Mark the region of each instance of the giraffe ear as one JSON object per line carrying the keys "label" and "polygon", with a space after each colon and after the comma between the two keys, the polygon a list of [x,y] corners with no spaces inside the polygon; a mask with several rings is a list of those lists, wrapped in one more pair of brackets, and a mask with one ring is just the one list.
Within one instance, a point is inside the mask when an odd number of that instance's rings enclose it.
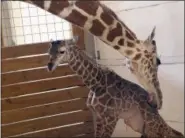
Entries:
{"label": "giraffe ear", "polygon": [[50,42],[48,47],[48,51],[46,52],[50,53],[50,49],[52,48],[52,42]]}
{"label": "giraffe ear", "polygon": [[156,27],[155,25],[151,33],[145,41],[150,42],[152,42],[153,38],[154,40]]}

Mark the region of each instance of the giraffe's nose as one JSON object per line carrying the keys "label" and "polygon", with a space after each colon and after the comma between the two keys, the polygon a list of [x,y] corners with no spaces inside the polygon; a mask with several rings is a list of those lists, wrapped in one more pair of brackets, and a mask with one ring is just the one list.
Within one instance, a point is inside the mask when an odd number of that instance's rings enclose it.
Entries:
{"label": "giraffe's nose", "polygon": [[53,63],[51,62],[49,62],[47,68],[48,66],[48,70],[51,71],[52,71],[53,65]]}

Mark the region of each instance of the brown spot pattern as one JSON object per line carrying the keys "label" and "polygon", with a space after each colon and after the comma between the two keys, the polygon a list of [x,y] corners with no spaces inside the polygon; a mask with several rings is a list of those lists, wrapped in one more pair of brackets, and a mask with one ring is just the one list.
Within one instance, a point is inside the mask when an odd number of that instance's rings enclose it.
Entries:
{"label": "brown spot pattern", "polygon": [[119,45],[124,45],[124,39],[120,39],[118,42]]}
{"label": "brown spot pattern", "polygon": [[100,17],[101,17],[101,18],[107,25],[111,25],[112,24],[114,20],[112,16],[104,12],[103,12]]}
{"label": "brown spot pattern", "polygon": [[91,85],[95,85],[96,84],[96,80],[94,79],[92,80],[91,81]]}
{"label": "brown spot pattern", "polygon": [[104,111],[104,107],[99,104],[98,103],[95,107],[95,109],[99,112],[103,112]]}
{"label": "brown spot pattern", "polygon": [[141,40],[136,40],[136,44],[137,42],[139,45],[140,41]]}
{"label": "brown spot pattern", "polygon": [[77,72],[79,75],[83,74],[83,69],[81,68],[80,69],[79,68]]}
{"label": "brown spot pattern", "polygon": [[73,66],[75,63],[76,62],[74,58],[68,63]]}
{"label": "brown spot pattern", "polygon": [[78,62],[72,66],[72,69],[76,71],[78,68],[79,67]]}
{"label": "brown spot pattern", "polygon": [[99,7],[98,2],[92,1],[77,1],[75,4],[77,7],[83,10],[88,14],[95,16],[98,8]]}
{"label": "brown spot pattern", "polygon": [[93,78],[97,73],[97,71],[96,67],[94,67],[91,75],[92,75]]}
{"label": "brown spot pattern", "polygon": [[137,55],[132,59],[136,60],[139,60],[141,57],[142,56],[140,52],[139,54],[135,54]]}
{"label": "brown spot pattern", "polygon": [[122,26],[123,24],[124,28],[126,28],[126,29],[130,34],[130,36],[131,34],[133,38],[134,36],[135,40],[137,38],[134,32],[133,32],[127,27],[125,23],[122,22]]}
{"label": "brown spot pattern", "polygon": [[96,20],[93,20],[92,26],[90,30],[89,31],[93,34],[97,36],[101,36],[102,35],[105,28],[104,26],[99,20],[95,19]]}
{"label": "brown spot pattern", "polygon": [[139,52],[142,51],[138,48],[135,49]]}
{"label": "brown spot pattern", "polygon": [[96,80],[99,81],[101,81],[99,80],[103,77],[102,76],[101,72],[98,72],[96,76]]}
{"label": "brown spot pattern", "polygon": [[88,61],[86,60],[84,60],[84,67],[87,67],[88,63]]}
{"label": "brown spot pattern", "polygon": [[87,17],[83,15],[79,12],[75,10],[73,10],[70,15],[65,18],[66,20],[81,27],[83,27],[86,21],[87,21]]}
{"label": "brown spot pattern", "polygon": [[89,64],[88,68],[87,68],[89,72],[91,72],[93,68],[93,65],[91,64]]}
{"label": "brown spot pattern", "polygon": [[117,46],[112,46],[115,48],[113,49],[119,50],[120,48],[120,47],[116,45]]}
{"label": "brown spot pattern", "polygon": [[126,37],[131,40],[134,40],[134,38],[131,34],[131,33],[126,30]]}
{"label": "brown spot pattern", "polygon": [[93,71],[96,75],[97,74],[98,70],[95,66],[93,69]]}
{"label": "brown spot pattern", "polygon": [[145,54],[145,57],[148,58],[149,58],[149,54]]}
{"label": "brown spot pattern", "polygon": [[85,70],[83,76],[84,81],[87,77],[89,75],[87,70]]}
{"label": "brown spot pattern", "polygon": [[107,36],[107,40],[111,42],[117,37],[122,35],[122,27],[120,23],[117,23],[117,24],[116,28],[112,29]]}
{"label": "brown spot pattern", "polygon": [[69,6],[69,2],[67,1],[51,1],[51,4],[49,9],[47,10],[56,15],[58,15],[64,8]]}
{"label": "brown spot pattern", "polygon": [[127,41],[127,46],[132,48],[135,47],[134,43],[128,42]]}
{"label": "brown spot pattern", "polygon": [[131,50],[127,50],[124,52],[128,55],[132,55],[133,53],[133,51]]}
{"label": "brown spot pattern", "polygon": [[107,102],[111,97],[107,94],[106,95],[99,99],[99,100],[102,104],[106,104]]}

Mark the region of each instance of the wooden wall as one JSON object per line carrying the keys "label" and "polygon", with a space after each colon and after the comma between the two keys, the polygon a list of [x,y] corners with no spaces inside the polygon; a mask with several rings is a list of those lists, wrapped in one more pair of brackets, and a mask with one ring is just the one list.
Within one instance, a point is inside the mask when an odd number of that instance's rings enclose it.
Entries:
{"label": "wooden wall", "polygon": [[[87,108],[85,103],[87,96],[89,90],[84,86],[80,78],[69,68],[67,64],[59,67],[52,73],[47,72],[46,66],[48,61],[48,57],[47,53],[48,47],[48,42],[44,43],[41,43],[17,46],[9,47],[2,47],[2,54],[1,56],[2,60],[1,64],[2,68],[1,77],[2,83],[1,92],[2,100],[1,98],[2,110],[1,116],[2,118],[2,137],[16,136],[19,137],[59,137],[82,136],[82,134],[86,136],[92,136],[93,132],[92,117],[90,112]],[[79,42],[83,49],[84,47],[83,42]],[[82,41],[83,33],[81,33],[80,41]],[[74,34],[78,34],[77,30]]]}

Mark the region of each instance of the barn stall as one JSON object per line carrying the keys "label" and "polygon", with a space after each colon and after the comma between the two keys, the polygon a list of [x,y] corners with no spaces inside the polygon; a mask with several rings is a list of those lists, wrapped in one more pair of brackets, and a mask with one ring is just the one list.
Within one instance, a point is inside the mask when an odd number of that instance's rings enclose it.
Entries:
{"label": "barn stall", "polygon": [[49,73],[46,68],[47,63],[49,58],[47,54],[50,39],[57,40],[65,40],[70,39],[75,35],[79,36],[79,40],[78,43],[81,48],[85,50],[84,39],[84,31],[57,17],[32,5],[17,1],[2,2],[2,33],[1,37],[2,45],[1,77],[2,81],[1,93],[2,99],[1,98],[2,112],[1,114],[2,118],[2,137],[12,137],[10,136],[19,137],[70,137],[74,136],[78,137],[89,136],[93,136],[93,130],[92,117],[90,112],[87,108],[85,103],[87,96],[89,90],[84,86],[80,78],[71,70],[67,64],[63,64],[59,67],[53,73]]}
{"label": "barn stall", "polygon": [[[69,69],[67,65],[63,65],[56,70],[53,74],[48,73],[45,68],[48,58],[46,54],[48,47],[48,41],[52,38],[53,40],[60,39],[70,39],[76,33],[80,38],[79,44],[87,51],[89,51],[97,57],[101,56],[100,63],[110,67],[121,76],[136,83],[137,82],[133,75],[125,68],[121,65],[121,61],[114,59],[120,59],[123,57],[115,51],[108,47],[98,39],[92,40],[95,44],[95,50],[91,48],[89,40],[83,37],[83,32],[69,23],[31,5],[27,5],[17,2],[7,2],[2,5],[3,12],[2,17],[3,22],[2,27],[3,37],[0,39],[3,41],[2,56],[3,60],[2,65],[2,124],[2,129],[3,137],[16,136],[49,137],[64,136],[92,136],[93,132],[90,114],[85,105],[85,101],[81,101],[87,97],[87,88],[85,88],[79,79],[71,79],[75,74]],[[145,39],[153,26],[157,26],[156,40],[159,54],[163,63],[159,69],[159,77],[164,97],[164,107],[160,112],[168,124],[178,130],[184,133],[184,59],[184,34],[182,30],[184,30],[184,18],[183,14],[184,8],[184,2],[180,1],[115,1],[102,1],[109,7],[141,38]],[[141,135],[132,130],[124,124],[123,120],[119,120],[112,137],[137,137]],[[85,48],[84,41],[88,41],[88,47]],[[29,65],[22,62],[28,60]],[[61,83],[57,85],[59,79],[62,79]],[[88,112],[82,115],[82,110]],[[28,87],[29,83],[34,85]],[[76,112],[71,113],[74,109]],[[28,51],[24,49],[29,48]],[[81,102],[77,103],[79,99]],[[7,65],[8,62],[12,62]]]}

